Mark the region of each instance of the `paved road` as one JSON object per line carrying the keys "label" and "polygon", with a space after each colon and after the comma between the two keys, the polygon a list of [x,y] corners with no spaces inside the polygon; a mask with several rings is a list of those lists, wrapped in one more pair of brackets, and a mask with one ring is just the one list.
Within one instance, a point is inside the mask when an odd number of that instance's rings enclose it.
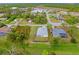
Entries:
{"label": "paved road", "polygon": [[25,25],[19,25],[22,26],[47,26],[47,24],[27,24]]}

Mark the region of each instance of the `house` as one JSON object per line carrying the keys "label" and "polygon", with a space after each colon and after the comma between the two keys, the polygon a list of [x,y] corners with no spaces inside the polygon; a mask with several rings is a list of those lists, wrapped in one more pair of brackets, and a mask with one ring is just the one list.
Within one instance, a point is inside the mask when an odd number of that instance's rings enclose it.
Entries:
{"label": "house", "polygon": [[13,8],[13,10],[18,8],[16,7],[11,7],[12,10]]}
{"label": "house", "polygon": [[33,8],[32,13],[35,13],[40,12],[41,13],[42,12],[46,12],[46,9],[40,8]]}
{"label": "house", "polygon": [[67,37],[67,33],[62,29],[55,28],[53,29],[52,30],[53,37],[59,37],[66,38]]}
{"label": "house", "polygon": [[63,15],[68,15],[68,12],[66,11],[61,10],[56,13]]}
{"label": "house", "polygon": [[29,22],[31,25],[32,21],[33,20],[28,20],[28,24]]}
{"label": "house", "polygon": [[22,11],[27,11],[28,8],[24,8],[22,7],[18,9]]}
{"label": "house", "polygon": [[[57,14],[49,14],[50,17],[51,15],[50,20],[48,20],[49,23],[54,26],[61,26],[62,23],[64,23],[64,19],[61,15]],[[53,16],[53,17],[52,18],[52,16]]]}
{"label": "house", "polygon": [[38,28],[36,36],[41,37],[48,37],[48,34],[47,27],[41,27],[39,28]]}
{"label": "house", "polygon": [[79,16],[79,12],[69,12],[70,15],[75,16]]}
{"label": "house", "polygon": [[18,7],[11,7],[11,14],[16,14],[17,12]]}

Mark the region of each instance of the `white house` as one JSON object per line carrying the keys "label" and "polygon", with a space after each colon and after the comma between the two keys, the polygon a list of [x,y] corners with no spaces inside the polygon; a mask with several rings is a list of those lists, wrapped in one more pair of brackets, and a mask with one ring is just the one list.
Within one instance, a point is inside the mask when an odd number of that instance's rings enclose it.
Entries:
{"label": "white house", "polygon": [[11,9],[14,9],[12,10],[19,8],[17,7],[11,7]]}

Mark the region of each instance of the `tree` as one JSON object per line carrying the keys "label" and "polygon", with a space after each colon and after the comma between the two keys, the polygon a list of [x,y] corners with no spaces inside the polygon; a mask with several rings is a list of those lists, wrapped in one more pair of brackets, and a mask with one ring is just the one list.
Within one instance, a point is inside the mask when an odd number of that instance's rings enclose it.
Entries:
{"label": "tree", "polygon": [[48,23],[47,25],[48,29],[51,29],[53,27],[52,24]]}
{"label": "tree", "polygon": [[18,37],[17,35],[16,40],[20,42],[21,43],[23,43],[25,38],[25,37],[24,33],[20,33],[22,34],[18,34]]}
{"label": "tree", "polygon": [[30,33],[30,27],[28,26],[18,26],[16,29],[16,33],[18,34],[18,38],[21,42],[25,40],[28,40]]}
{"label": "tree", "polygon": [[10,32],[8,35],[8,39],[13,41],[14,42],[15,41],[17,36],[14,32]]}
{"label": "tree", "polygon": [[45,15],[41,15],[37,14],[34,18],[34,22],[37,24],[46,24],[47,22],[46,16]]}
{"label": "tree", "polygon": [[52,55],[56,55],[56,53],[54,52],[50,52],[47,54]]}
{"label": "tree", "polygon": [[0,28],[7,25],[4,24],[4,23],[0,22]]}
{"label": "tree", "polygon": [[71,25],[73,25],[77,23],[79,23],[79,18],[78,18],[74,16],[70,16],[70,18],[67,18],[66,22]]}
{"label": "tree", "polygon": [[43,50],[42,55],[48,55],[48,51],[47,50]]}
{"label": "tree", "polygon": [[32,10],[32,8],[30,7],[27,9],[28,10],[26,11],[30,13]]}
{"label": "tree", "polygon": [[51,44],[51,49],[55,50],[54,51],[58,48],[60,44],[59,40],[61,40],[61,38],[59,37],[54,37],[53,39],[52,37]]}
{"label": "tree", "polygon": [[75,38],[73,36],[71,39],[72,44],[73,43],[77,43]]}
{"label": "tree", "polygon": [[72,26],[68,31],[71,37],[71,42],[73,43],[77,43],[76,40],[77,38],[78,40],[79,33],[78,35],[79,30],[74,26]]}

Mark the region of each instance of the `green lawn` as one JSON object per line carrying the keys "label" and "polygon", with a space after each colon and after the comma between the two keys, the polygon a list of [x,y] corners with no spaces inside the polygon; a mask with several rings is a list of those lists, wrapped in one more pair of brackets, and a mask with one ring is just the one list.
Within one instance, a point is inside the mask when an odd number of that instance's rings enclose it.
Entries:
{"label": "green lawn", "polygon": [[32,40],[34,40],[36,36],[38,26],[31,26],[31,30],[29,39]]}
{"label": "green lawn", "polygon": [[[32,44],[30,48],[27,49],[32,53],[30,54],[42,54],[44,50],[46,50],[50,52],[52,52],[52,51],[59,55],[74,54],[79,54],[79,47],[75,44],[66,44],[62,45],[56,49],[55,50],[51,49],[49,45],[45,44]],[[53,47],[52,46],[52,48],[53,48]]]}
{"label": "green lawn", "polygon": [[16,51],[20,53],[21,54],[22,53],[27,54],[27,50],[30,54],[34,55],[32,54],[38,54],[36,55],[41,54],[43,54],[44,49],[45,50],[51,52],[52,51],[59,55],[64,54],[62,55],[69,54],[79,54],[79,48],[78,44],[66,43],[60,44],[57,48],[53,50],[54,47],[50,47],[50,45],[42,43],[38,43],[30,44],[31,45],[27,47],[27,45],[24,45],[25,49],[24,51],[23,49],[23,45],[22,45],[18,43],[13,43],[10,41],[6,40],[6,37],[0,37],[0,54],[8,54],[9,53],[9,49],[10,51],[13,45],[16,47]]}
{"label": "green lawn", "polygon": [[[58,47],[56,49],[50,51],[53,51],[57,54],[79,54],[79,46],[76,44],[75,44],[69,43],[71,44],[62,44]],[[53,47],[51,48],[53,49]]]}
{"label": "green lawn", "polygon": [[31,54],[42,54],[44,50],[49,50],[49,45],[48,44],[38,43],[37,44],[35,43],[36,44],[31,44],[29,48],[27,49],[29,50]]}

